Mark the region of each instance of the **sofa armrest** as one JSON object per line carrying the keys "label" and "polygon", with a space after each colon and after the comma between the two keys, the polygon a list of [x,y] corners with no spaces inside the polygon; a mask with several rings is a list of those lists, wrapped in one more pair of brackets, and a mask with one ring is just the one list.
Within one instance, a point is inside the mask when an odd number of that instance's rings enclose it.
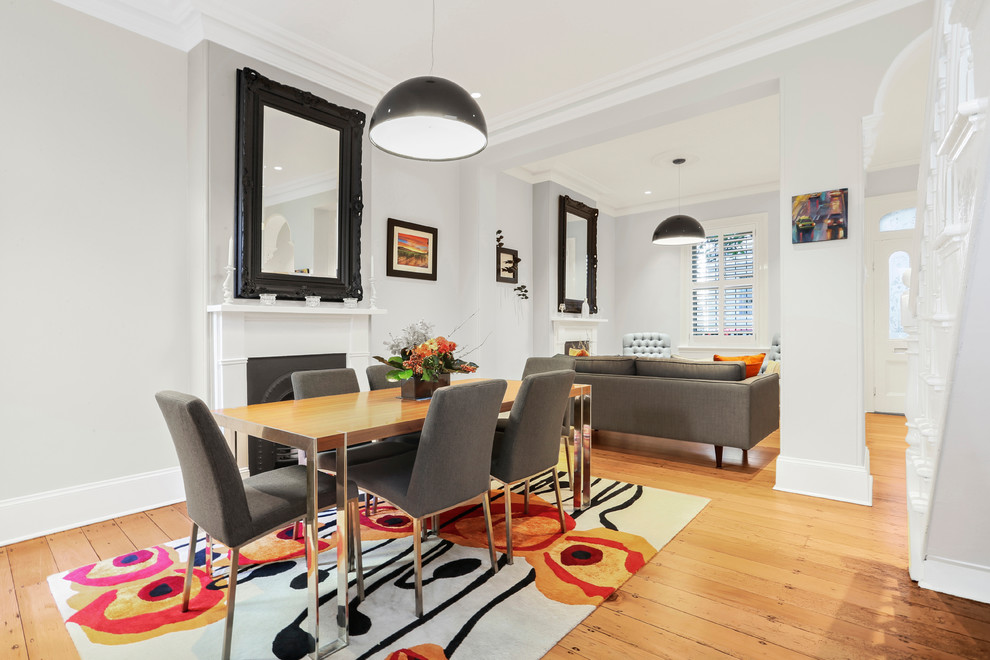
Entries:
{"label": "sofa armrest", "polygon": [[771,433],[779,428],[780,407],[779,398],[779,373],[765,373],[745,380],[751,388],[750,399],[750,435],[754,445]]}
{"label": "sofa armrest", "polygon": [[775,373],[740,381],[720,381],[642,376],[619,376],[579,373],[574,382],[592,384],[592,425],[596,429],[669,438],[748,449],[776,428],[779,417],[779,379]]}

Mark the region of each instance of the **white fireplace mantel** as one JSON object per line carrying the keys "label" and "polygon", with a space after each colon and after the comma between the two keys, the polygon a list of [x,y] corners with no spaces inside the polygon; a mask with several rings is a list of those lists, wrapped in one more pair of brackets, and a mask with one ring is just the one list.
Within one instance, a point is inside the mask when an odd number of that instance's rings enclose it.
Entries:
{"label": "white fireplace mantel", "polygon": [[365,369],[370,362],[370,344],[371,320],[373,316],[387,314],[387,309],[345,308],[342,304],[324,303],[317,307],[308,307],[302,302],[278,302],[273,305],[264,305],[254,300],[208,306],[211,338],[210,355],[213,370],[211,406],[215,408],[247,405],[247,384],[246,367],[248,358],[335,353],[345,353],[347,366],[355,369],[363,382]]}
{"label": "white fireplace mantel", "polygon": [[603,323],[607,323],[608,319],[593,316],[585,317],[574,315],[555,315],[550,317],[553,333],[553,339],[552,343],[555,353],[560,354],[564,352],[564,343],[571,341],[587,341],[591,354],[598,354],[598,326]]}

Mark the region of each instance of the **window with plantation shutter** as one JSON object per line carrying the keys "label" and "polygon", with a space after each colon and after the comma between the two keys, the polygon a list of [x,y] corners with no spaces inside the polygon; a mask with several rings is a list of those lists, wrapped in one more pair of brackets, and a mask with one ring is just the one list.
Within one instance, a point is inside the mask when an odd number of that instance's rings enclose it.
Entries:
{"label": "window with plantation shutter", "polygon": [[705,345],[756,344],[759,327],[757,313],[762,283],[758,279],[765,266],[760,260],[759,237],[764,232],[765,215],[725,219],[704,223],[707,236],[703,243],[684,248],[688,293],[688,344]]}

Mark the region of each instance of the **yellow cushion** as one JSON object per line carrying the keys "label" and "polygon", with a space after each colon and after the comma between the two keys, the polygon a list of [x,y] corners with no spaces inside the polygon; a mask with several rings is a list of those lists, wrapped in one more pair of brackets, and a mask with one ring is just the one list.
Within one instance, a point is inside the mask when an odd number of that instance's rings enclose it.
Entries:
{"label": "yellow cushion", "polygon": [[713,357],[714,361],[728,361],[745,362],[746,366],[746,378],[752,377],[758,375],[763,361],[767,353],[761,353],[756,355],[740,356],[721,356],[716,353]]}

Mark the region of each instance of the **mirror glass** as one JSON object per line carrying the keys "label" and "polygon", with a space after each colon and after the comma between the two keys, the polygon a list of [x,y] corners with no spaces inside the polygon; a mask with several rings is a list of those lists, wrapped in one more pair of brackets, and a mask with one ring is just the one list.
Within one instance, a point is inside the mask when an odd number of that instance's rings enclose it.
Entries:
{"label": "mirror glass", "polygon": [[339,131],[303,119],[270,107],[264,107],[262,210],[262,272],[337,278],[338,274],[338,199]]}
{"label": "mirror glass", "polygon": [[558,251],[558,310],[562,304],[564,312],[580,312],[583,301],[587,299],[591,313],[597,313],[596,285],[597,265],[597,222],[598,210],[572,199],[568,196],[559,196]]}
{"label": "mirror glass", "polygon": [[587,220],[572,213],[566,213],[565,273],[565,298],[584,300],[586,292],[587,274]]}
{"label": "mirror glass", "polygon": [[338,106],[309,93],[268,79],[251,69],[238,70],[238,192],[236,285],[238,298],[256,298],[265,293],[275,293],[279,299],[300,300],[313,294],[330,301],[362,297],[360,274],[360,237],[362,205],[361,178],[361,147],[365,116],[362,112]]}

